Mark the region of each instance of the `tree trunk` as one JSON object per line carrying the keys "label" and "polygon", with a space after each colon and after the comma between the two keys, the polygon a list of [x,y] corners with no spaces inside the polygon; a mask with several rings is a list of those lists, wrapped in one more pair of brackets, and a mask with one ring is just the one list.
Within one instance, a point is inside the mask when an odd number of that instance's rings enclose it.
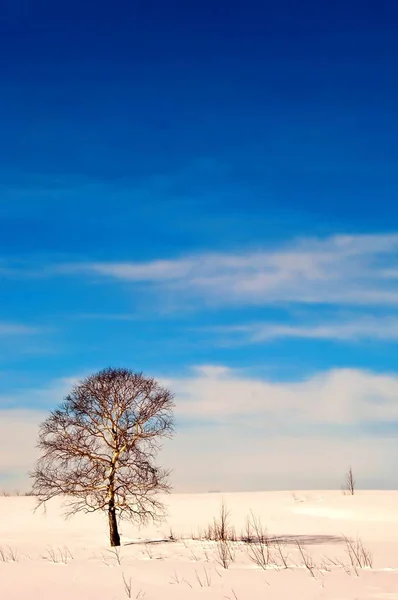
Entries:
{"label": "tree trunk", "polygon": [[118,530],[117,520],[116,515],[116,511],[113,498],[109,503],[108,514],[109,523],[110,539],[110,543],[112,547],[116,547],[120,546],[120,536]]}

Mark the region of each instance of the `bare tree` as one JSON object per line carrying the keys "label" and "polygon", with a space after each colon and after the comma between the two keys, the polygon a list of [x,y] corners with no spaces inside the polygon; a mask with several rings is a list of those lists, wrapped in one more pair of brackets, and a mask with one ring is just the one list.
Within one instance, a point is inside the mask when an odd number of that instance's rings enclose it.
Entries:
{"label": "bare tree", "polygon": [[57,409],[53,411],[40,427],[38,447],[42,452],[35,468],[30,474],[33,479],[33,491],[38,497],[38,506],[57,496],[66,496],[67,516],[80,511],[86,512],[103,511],[108,513],[111,546],[121,546],[117,520],[122,519],[143,523],[160,519],[165,515],[164,505],[158,498],[158,493],[171,491],[168,482],[169,472],[158,467],[155,462],[161,439],[173,435],[173,395],[153,379],[129,370],[109,368],[90,376],[78,383]]}
{"label": "bare tree", "polygon": [[355,495],[355,490],[356,484],[351,465],[346,476],[345,483],[344,481],[343,489],[351,495]]}

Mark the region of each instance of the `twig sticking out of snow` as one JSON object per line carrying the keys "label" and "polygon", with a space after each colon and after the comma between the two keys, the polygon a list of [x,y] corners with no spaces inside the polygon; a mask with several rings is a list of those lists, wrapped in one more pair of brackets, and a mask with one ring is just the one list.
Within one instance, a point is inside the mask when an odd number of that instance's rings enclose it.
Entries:
{"label": "twig sticking out of snow", "polygon": [[302,558],[304,566],[305,566],[310,573],[313,578],[316,579],[315,573],[315,569],[316,567],[313,561],[311,556],[310,556],[305,548],[301,543],[301,542],[297,540],[296,545]]}

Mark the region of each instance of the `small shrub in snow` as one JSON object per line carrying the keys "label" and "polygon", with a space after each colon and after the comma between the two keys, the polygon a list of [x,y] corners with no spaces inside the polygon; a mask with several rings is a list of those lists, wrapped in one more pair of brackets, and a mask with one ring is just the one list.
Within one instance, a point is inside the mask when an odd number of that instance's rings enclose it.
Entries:
{"label": "small shrub in snow", "polygon": [[373,564],[373,557],[370,551],[365,548],[362,543],[361,539],[353,540],[349,538],[344,537],[346,543],[346,547],[349,558],[352,566],[356,572],[358,568],[372,568]]}
{"label": "small shrub in snow", "polygon": [[219,540],[216,545],[216,560],[224,569],[228,569],[231,563],[235,561],[236,555],[235,548],[232,542],[228,540]]}
{"label": "small shrub in snow", "polygon": [[270,541],[260,519],[251,512],[251,517],[248,517],[246,527],[244,538],[247,550],[247,555],[252,562],[263,569],[267,569],[273,561],[273,558],[271,550]]}

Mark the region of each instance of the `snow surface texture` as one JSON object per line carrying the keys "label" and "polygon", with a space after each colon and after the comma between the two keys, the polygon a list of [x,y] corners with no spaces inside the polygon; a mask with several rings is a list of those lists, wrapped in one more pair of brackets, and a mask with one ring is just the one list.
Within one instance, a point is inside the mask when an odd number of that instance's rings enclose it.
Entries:
{"label": "snow surface texture", "polygon": [[[36,499],[28,497],[0,497],[0,598],[7,600],[15,599],[66,600],[74,599],[119,600],[130,598],[144,600],[217,600],[320,599],[335,600],[398,599],[398,492],[358,491],[353,497],[335,491],[313,492],[306,491],[215,494],[174,494],[166,498],[170,517],[160,526],[141,529],[129,524],[121,523],[122,545],[118,552],[109,550],[106,518],[101,514],[79,515],[65,521],[60,500],[48,503],[46,514],[41,510],[33,514]],[[219,515],[222,498],[230,511],[229,524],[234,526],[238,537],[245,528],[246,516],[251,512],[260,518],[269,536],[277,537],[267,546],[235,542],[228,544],[228,568],[223,567],[220,560],[221,543],[195,538]],[[371,566],[359,565],[345,538],[353,539],[353,549],[358,552],[358,539],[362,542],[364,552],[369,551]],[[250,558],[257,549],[267,561],[264,569]]]}

